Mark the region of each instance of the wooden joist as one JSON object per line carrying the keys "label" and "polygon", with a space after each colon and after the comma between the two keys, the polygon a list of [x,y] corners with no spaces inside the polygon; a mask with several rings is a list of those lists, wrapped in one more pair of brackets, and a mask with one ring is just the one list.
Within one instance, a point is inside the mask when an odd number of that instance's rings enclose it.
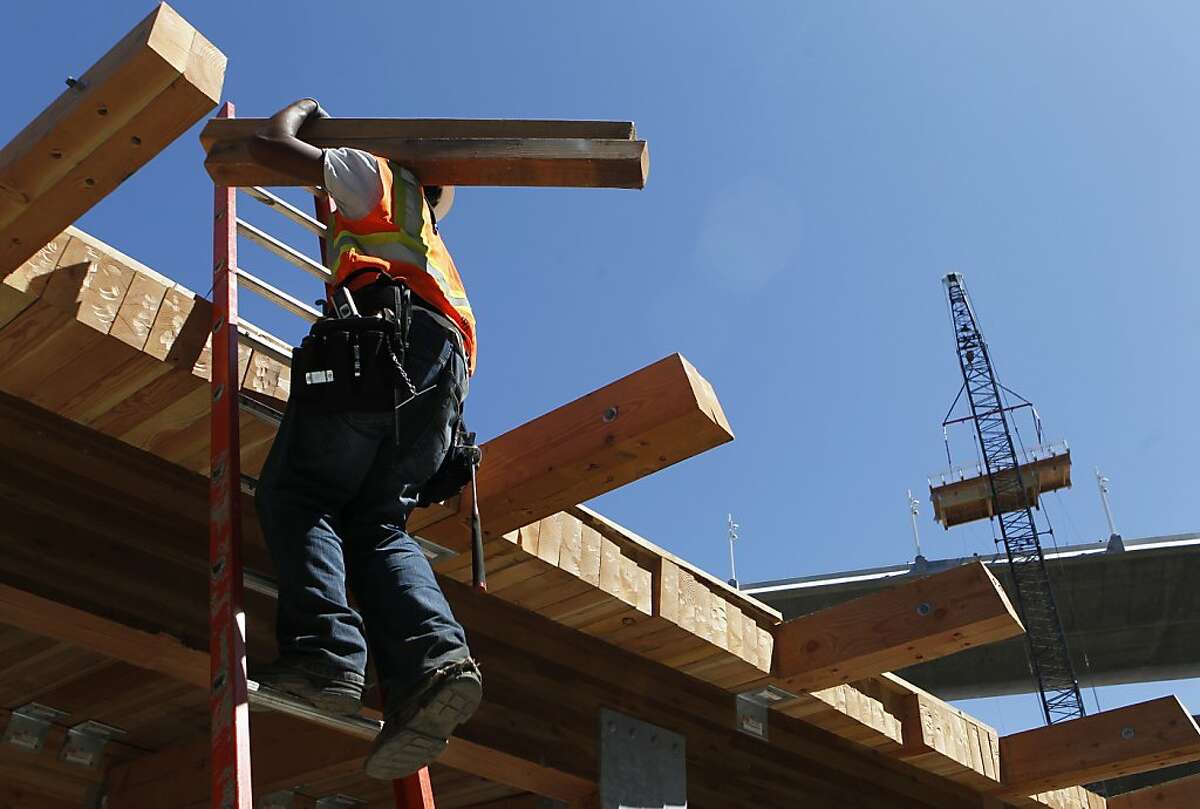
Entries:
{"label": "wooden joist", "polygon": [[774,608],[668,551],[613,520],[586,506],[578,505],[565,509],[567,513],[616,542],[623,553],[630,556],[646,569],[656,569],[659,559],[667,559],[721,596],[764,627],[770,627],[782,622],[782,614]]}
{"label": "wooden joist", "polygon": [[[559,512],[484,544],[488,569],[488,592],[500,599],[551,618],[562,624],[603,637],[602,627],[612,623],[635,622],[651,614],[651,574],[627,557],[622,556],[612,543],[605,544],[598,534],[567,514]],[[471,579],[470,554],[461,554],[439,564],[435,568],[440,575],[463,582]]]}
{"label": "wooden joist", "polygon": [[[170,636],[146,632],[17,588],[0,585],[0,623],[52,638],[207,689],[209,685],[209,653],[189,648]],[[594,787],[586,781],[568,773],[555,772],[471,741],[456,738],[439,761],[444,765],[482,774],[491,779],[551,796],[572,799],[589,793]],[[206,761],[207,746],[207,741],[195,751],[179,755]],[[355,749],[341,754],[352,761],[358,754]],[[366,711],[364,715],[378,720],[378,712]]]}
{"label": "wooden joist", "polygon": [[810,693],[799,693],[794,699],[775,707],[779,713],[799,719],[862,746],[892,754],[899,750],[904,739],[901,718],[894,713],[888,704],[854,685],[844,684]]}
{"label": "wooden joist", "polygon": [[1022,634],[1024,629],[1001,587],[982,564],[976,562],[788,621],[776,627],[773,675],[788,691],[815,690],[863,678]]}
{"label": "wooden joist", "polygon": [[1004,798],[1004,805],[1021,809],[1081,809],[1106,809],[1107,803],[1105,798],[1081,786],[1057,789],[1026,797],[1016,796]]}
{"label": "wooden joist", "polygon": [[1200,759],[1200,728],[1175,696],[1170,696],[1026,731],[1001,738],[1002,794],[1029,795],[1188,762]]}
{"label": "wooden joist", "polygon": [[[411,169],[423,183],[434,185],[644,188],[649,164],[646,143],[636,138],[632,123],[583,121],[324,119],[307,123],[299,136],[321,148],[355,147],[396,161]],[[307,183],[261,165],[251,155],[250,143],[265,119],[213,119],[203,129],[200,139],[208,155],[204,165],[215,182],[233,186],[293,186]]]}
{"label": "wooden joist", "polygon": [[1109,798],[1107,802],[1108,809],[1194,809],[1200,805],[1200,775],[1192,775]]}
{"label": "wooden joist", "polygon": [[18,267],[215,106],[221,94],[226,57],[171,8],[162,3],[0,151],[0,275]]}
{"label": "wooden joist", "polygon": [[[711,386],[686,359],[676,353],[486,442],[477,485],[484,531],[492,539],[734,439],[733,433]],[[470,546],[465,509],[460,514],[416,529],[421,537],[461,552]]]}

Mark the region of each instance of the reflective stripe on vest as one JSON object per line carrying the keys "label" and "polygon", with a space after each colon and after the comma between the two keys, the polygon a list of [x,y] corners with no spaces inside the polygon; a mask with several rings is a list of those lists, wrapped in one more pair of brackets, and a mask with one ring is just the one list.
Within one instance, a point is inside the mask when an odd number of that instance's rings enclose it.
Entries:
{"label": "reflective stripe on vest", "polygon": [[336,210],[330,224],[329,261],[336,278],[340,281],[356,270],[366,268],[377,269],[406,282],[414,292],[436,307],[456,325],[463,336],[470,370],[474,370],[476,356],[474,315],[461,280],[445,245],[435,231],[422,188],[410,171],[377,157],[384,186],[384,192],[378,206],[359,220],[345,220]]}

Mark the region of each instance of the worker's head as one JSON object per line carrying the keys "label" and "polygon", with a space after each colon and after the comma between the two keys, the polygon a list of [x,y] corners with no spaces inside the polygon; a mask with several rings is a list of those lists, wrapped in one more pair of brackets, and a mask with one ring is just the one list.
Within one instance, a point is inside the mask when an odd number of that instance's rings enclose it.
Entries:
{"label": "worker's head", "polygon": [[453,204],[454,196],[454,186],[424,186],[424,192],[435,221],[439,222],[443,221]]}

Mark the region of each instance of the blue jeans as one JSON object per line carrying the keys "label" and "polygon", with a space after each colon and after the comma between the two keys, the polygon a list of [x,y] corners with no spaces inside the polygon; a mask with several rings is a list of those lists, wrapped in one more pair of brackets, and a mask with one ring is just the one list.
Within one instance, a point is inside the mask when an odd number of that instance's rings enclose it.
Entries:
{"label": "blue jeans", "polygon": [[[406,368],[418,391],[434,384],[435,388],[402,407],[398,444],[391,412],[326,412],[290,401],[255,492],[257,512],[277,572],[279,591],[276,634],[281,658],[323,675],[363,683],[368,641],[383,687],[403,694],[433,669],[469,655],[463,627],[456,621],[419,546],[404,529],[418,489],[439,467],[450,445],[452,426],[468,384],[464,361],[448,332],[419,310],[414,310]],[[347,598],[347,581],[362,613],[350,607]]]}

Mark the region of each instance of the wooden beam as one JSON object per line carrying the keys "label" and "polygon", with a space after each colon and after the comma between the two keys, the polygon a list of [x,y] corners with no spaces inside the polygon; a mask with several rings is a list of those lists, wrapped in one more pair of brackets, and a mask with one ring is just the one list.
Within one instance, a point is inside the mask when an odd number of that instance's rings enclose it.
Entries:
{"label": "wooden beam", "polygon": [[176,639],[167,635],[144,632],[0,583],[0,622],[80,647],[205,688],[209,685],[209,653],[186,647]]}
{"label": "wooden beam", "polygon": [[[711,386],[683,356],[674,354],[514,429],[485,443],[478,483],[479,500],[484,530],[489,538],[495,538],[614,489],[733,439],[733,433]],[[461,552],[469,548],[469,531],[465,512],[418,529],[419,536]]]}
{"label": "wooden beam", "polygon": [[863,678],[1022,634],[1024,629],[1000,585],[978,561],[788,621],[776,626],[773,676],[790,691],[812,691]]}
{"label": "wooden beam", "polygon": [[[410,140],[439,139],[548,139],[636,140],[636,130],[632,122],[583,120],[457,119],[417,119],[349,118],[340,117],[311,121],[300,132],[304,138],[321,147],[347,146],[369,150],[378,141],[392,138]],[[248,118],[214,119],[206,123],[199,135],[202,146],[207,153],[215,146],[251,139],[261,130],[267,119]]]}
{"label": "wooden beam", "polygon": [[[633,124],[621,122],[409,120],[324,119],[310,123],[299,133],[304,140],[322,148],[352,146],[396,161],[410,168],[424,183],[437,185],[644,188],[650,162],[645,141],[634,139]],[[205,166],[214,181],[227,186],[297,186],[306,182],[261,165],[251,154],[250,142],[264,119],[237,119],[227,122],[215,118],[202,131],[201,140],[208,153]]]}
{"label": "wooden beam", "polygon": [[1200,805],[1200,774],[1165,782],[1110,798],[1106,801],[1108,809],[1194,809]]}
{"label": "wooden beam", "polygon": [[1029,795],[1184,763],[1200,759],[1200,729],[1175,696],[1169,696],[1003,737],[1000,741],[1003,794]]}
{"label": "wooden beam", "polygon": [[215,106],[220,96],[227,58],[170,7],[162,3],[0,151],[0,275],[19,266]]}

